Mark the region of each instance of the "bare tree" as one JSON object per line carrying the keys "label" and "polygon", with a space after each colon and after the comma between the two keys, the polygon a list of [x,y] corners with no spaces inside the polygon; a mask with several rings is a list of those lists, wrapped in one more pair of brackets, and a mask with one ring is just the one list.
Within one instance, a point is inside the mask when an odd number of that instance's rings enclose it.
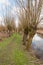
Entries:
{"label": "bare tree", "polygon": [[8,16],[7,15],[4,19],[4,23],[8,31],[9,34],[9,36],[13,29],[15,32],[15,26],[16,28],[15,23],[14,17],[11,17],[11,18]]}
{"label": "bare tree", "polygon": [[[38,0],[28,0],[26,1],[28,4],[25,8],[23,1],[24,3],[24,0],[18,0],[20,1],[17,0],[18,3],[21,8],[22,12],[21,14],[20,12],[20,16],[19,19],[21,23],[21,25],[24,30],[23,41],[26,46],[27,51],[29,49],[32,42],[32,39],[35,34],[37,29],[37,25],[41,22],[40,17],[41,12],[43,4],[43,0],[39,0],[39,3]],[[27,40],[28,35],[29,33],[29,37]],[[28,40],[28,42],[26,41]]]}

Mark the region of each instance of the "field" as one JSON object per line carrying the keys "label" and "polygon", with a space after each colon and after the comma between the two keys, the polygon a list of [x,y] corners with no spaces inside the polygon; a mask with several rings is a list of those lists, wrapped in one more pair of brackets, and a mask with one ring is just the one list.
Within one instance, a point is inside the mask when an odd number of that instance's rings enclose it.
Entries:
{"label": "field", "polygon": [[0,42],[0,65],[40,65],[40,62],[37,62],[37,58],[34,57],[34,55],[33,57],[31,53],[26,51],[25,49],[24,51],[24,46],[22,45],[22,41],[20,40],[22,40],[20,35],[15,33],[16,34],[14,34],[10,37],[3,40],[5,41]]}

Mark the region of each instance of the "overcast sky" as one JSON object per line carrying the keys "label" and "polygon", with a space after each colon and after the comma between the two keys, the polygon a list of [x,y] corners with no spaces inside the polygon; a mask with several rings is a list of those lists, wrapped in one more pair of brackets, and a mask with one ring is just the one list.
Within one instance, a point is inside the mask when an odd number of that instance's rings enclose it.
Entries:
{"label": "overcast sky", "polygon": [[[19,6],[17,4],[16,0],[0,0],[0,23],[2,23],[3,18],[9,10],[10,13],[11,11],[10,15],[12,12],[12,17],[14,14],[17,20],[17,17],[14,11],[17,11]],[[16,22],[17,22],[17,21],[16,20]]]}
{"label": "overcast sky", "polygon": [[[14,14],[16,18],[16,24],[18,19],[16,13],[13,11],[19,11],[19,5],[17,4],[17,0],[0,0],[0,20],[1,22],[0,23],[2,23],[3,17],[6,15],[7,11],[11,12],[13,16]],[[42,10],[41,16],[43,16],[43,7]],[[25,3],[26,5],[26,0]],[[38,1],[39,1],[40,0],[38,0]]]}

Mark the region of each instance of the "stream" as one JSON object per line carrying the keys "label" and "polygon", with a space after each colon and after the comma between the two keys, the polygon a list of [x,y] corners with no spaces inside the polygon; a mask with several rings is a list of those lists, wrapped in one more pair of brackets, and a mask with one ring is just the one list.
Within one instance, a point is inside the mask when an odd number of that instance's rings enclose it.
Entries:
{"label": "stream", "polygon": [[43,59],[43,36],[38,34],[35,34],[33,38],[31,48],[32,46],[32,48],[35,52],[36,57],[39,59]]}

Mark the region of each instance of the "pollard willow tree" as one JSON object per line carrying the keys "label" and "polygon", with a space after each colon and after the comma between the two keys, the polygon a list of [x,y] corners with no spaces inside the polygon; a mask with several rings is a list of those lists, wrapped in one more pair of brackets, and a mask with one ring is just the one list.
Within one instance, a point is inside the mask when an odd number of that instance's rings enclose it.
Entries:
{"label": "pollard willow tree", "polygon": [[[27,2],[27,6],[25,8],[24,3],[25,5],[24,0],[19,0],[18,1],[18,3],[21,8],[22,12],[21,14],[20,12],[20,17],[19,17],[21,24],[22,27],[24,31],[23,39],[24,45],[26,45],[26,48],[28,51],[32,42],[33,36],[35,35],[37,28],[38,24],[42,21],[41,20],[40,16],[43,5],[43,0],[25,0]],[[27,39],[27,37],[29,33],[29,38]],[[26,42],[28,40],[27,44]]]}
{"label": "pollard willow tree", "polygon": [[8,16],[6,15],[4,19],[4,23],[7,29],[8,34],[9,32],[9,37],[11,32],[12,34],[13,30],[14,32],[16,28],[15,21],[15,20],[13,16],[10,17],[10,15]]}

